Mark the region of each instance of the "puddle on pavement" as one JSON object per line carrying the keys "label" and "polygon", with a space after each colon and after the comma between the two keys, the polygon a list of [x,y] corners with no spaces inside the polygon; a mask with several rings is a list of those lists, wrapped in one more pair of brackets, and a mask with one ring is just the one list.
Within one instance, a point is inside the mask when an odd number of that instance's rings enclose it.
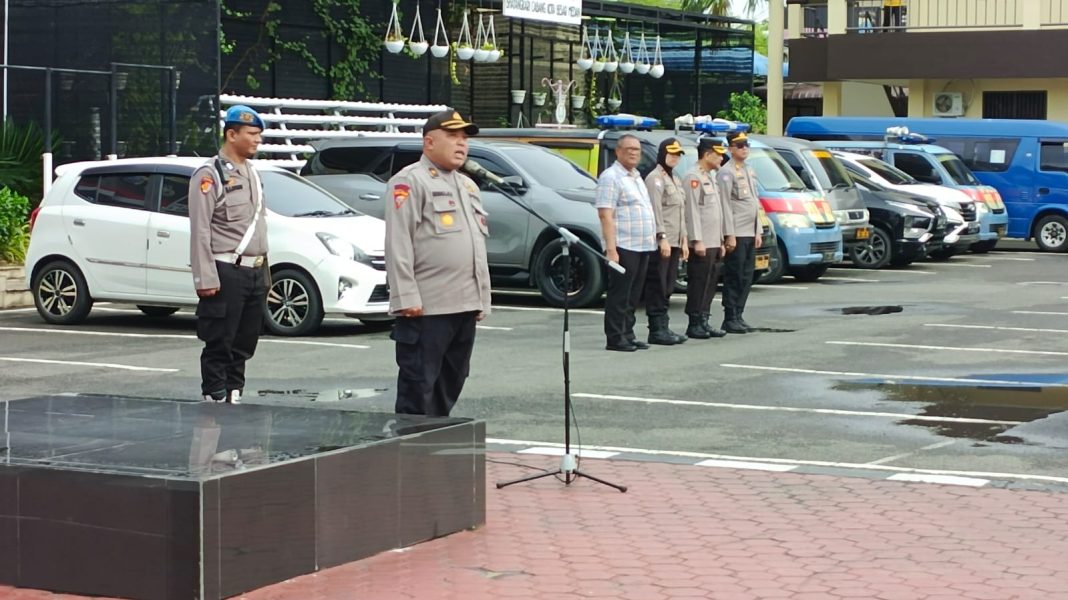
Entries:
{"label": "puddle on pavement", "polygon": [[259,397],[278,396],[288,397],[315,402],[334,402],[375,397],[388,390],[384,388],[362,388],[360,389],[331,389],[318,391],[301,389],[291,390],[276,390],[270,389],[258,390],[254,393]]}
{"label": "puddle on pavement", "polygon": [[887,305],[885,306],[858,306],[841,308],[840,311],[842,315],[883,315],[903,312],[903,307],[898,305]]}
{"label": "puddle on pavement", "polygon": [[1018,423],[966,423],[909,419],[898,421],[899,424],[927,427],[943,437],[972,439],[981,442],[1008,444],[1028,444],[1027,440],[1004,432],[1024,424],[1040,420],[1068,409],[1068,387],[1049,386],[945,385],[894,383],[840,382],[833,389],[844,391],[874,391],[882,394],[885,401],[927,403],[916,416],[926,416],[980,419],[991,421],[1010,421]]}
{"label": "puddle on pavement", "polygon": [[789,333],[794,332],[797,330],[791,329],[774,328],[762,327],[754,327],[751,332],[774,333]]}

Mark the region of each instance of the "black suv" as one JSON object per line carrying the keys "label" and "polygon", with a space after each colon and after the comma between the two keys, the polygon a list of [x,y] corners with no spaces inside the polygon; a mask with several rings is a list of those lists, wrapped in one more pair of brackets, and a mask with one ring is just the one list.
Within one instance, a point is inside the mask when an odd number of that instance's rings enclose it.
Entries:
{"label": "black suv", "polygon": [[[566,227],[599,252],[603,247],[599,218],[594,206],[596,180],[571,162],[549,150],[521,143],[472,139],[469,143],[469,157],[506,181],[515,195],[552,222]],[[505,285],[535,285],[548,303],[559,307],[563,302],[565,272],[557,232],[503,195],[480,182],[483,203],[489,214],[490,235],[486,244],[491,276],[495,283]],[[387,182],[392,175],[419,160],[422,152],[421,139],[410,137],[377,137],[313,142],[314,152],[302,169],[301,174],[362,213],[383,218]],[[606,276],[602,262],[580,246],[572,255],[569,303],[574,306],[589,305],[599,300],[604,290]]]}

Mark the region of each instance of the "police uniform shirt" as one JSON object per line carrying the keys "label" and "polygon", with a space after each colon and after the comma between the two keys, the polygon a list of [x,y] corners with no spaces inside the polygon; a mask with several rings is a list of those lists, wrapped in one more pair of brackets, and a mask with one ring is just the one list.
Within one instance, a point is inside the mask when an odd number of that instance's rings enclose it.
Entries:
{"label": "police uniform shirt", "polygon": [[487,213],[483,207],[477,185],[463,173],[440,170],[424,155],[421,160],[399,171],[388,183],[387,206],[385,210],[387,279],[390,289],[390,312],[396,316],[403,309],[421,307],[426,316],[478,311],[488,315],[491,309],[489,273],[485,242],[488,235]]}
{"label": "police uniform shirt", "polygon": [[669,174],[660,164],[646,177],[645,181],[652,204],[656,225],[657,234],[665,234],[665,238],[671,247],[682,247],[685,236],[685,225],[683,211],[685,200],[685,194],[679,177],[673,173]]}
{"label": "police uniform shirt", "polygon": [[729,203],[729,209],[733,217],[734,236],[742,237],[760,237],[764,231],[758,217],[760,206],[755,176],[751,168],[736,161],[732,161],[719,170],[716,178],[722,198]]}
{"label": "police uniform shirt", "polygon": [[720,190],[711,174],[698,166],[694,166],[686,175],[684,183],[686,198],[686,220],[687,234],[691,242],[701,241],[707,248],[719,248],[727,235],[735,235],[734,220],[730,203],[723,200]]}
{"label": "police uniform shirt", "polygon": [[[213,254],[234,253],[252,223],[260,191],[252,172],[253,168],[249,161],[240,166],[220,152],[227,181],[220,181],[214,159],[196,170],[191,178],[188,198],[190,222],[190,259],[195,289],[208,289],[221,287]],[[265,256],[268,251],[266,208],[264,203],[260,201],[260,215],[250,242],[242,253],[246,256]]]}

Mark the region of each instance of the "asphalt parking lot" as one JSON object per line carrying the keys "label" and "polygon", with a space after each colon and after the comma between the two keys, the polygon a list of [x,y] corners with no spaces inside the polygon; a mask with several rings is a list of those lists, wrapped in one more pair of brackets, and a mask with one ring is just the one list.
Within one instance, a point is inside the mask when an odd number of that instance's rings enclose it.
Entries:
{"label": "asphalt parking lot", "polygon": [[[1068,487],[1068,340],[1068,256],[1037,253],[1015,243],[1013,249],[877,272],[835,267],[820,282],[800,284],[787,277],[782,284],[755,287],[745,317],[762,332],[625,354],[605,352],[600,308],[571,310],[571,386],[577,426],[571,433],[587,454],[638,456],[661,460],[750,462],[755,469],[784,470],[800,467],[908,477],[951,477],[1016,485]],[[189,310],[164,319],[148,318],[131,306],[97,305],[83,326],[62,328],[44,324],[32,309],[0,311],[0,401],[62,391],[195,400],[198,394],[198,343]],[[563,441],[562,311],[547,307],[531,290],[494,294],[495,313],[481,324],[467,387],[454,415],[486,419],[493,448],[546,453]],[[396,369],[388,331],[371,329],[356,321],[328,319],[314,338],[265,338],[249,367],[248,402],[391,411]],[[683,297],[672,300],[673,329],[684,330]],[[639,318],[639,335],[645,335],[644,318]]]}

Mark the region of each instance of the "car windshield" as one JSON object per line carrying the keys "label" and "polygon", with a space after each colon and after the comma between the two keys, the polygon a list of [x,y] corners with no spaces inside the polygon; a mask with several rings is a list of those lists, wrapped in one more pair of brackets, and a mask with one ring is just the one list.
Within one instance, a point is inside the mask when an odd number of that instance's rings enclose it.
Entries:
{"label": "car windshield", "polygon": [[802,191],[807,189],[803,182],[788,164],[776,153],[763,148],[752,147],[750,151],[750,156],[746,162],[755,171],[757,181],[762,188],[769,191],[784,191],[793,190]]}
{"label": "car windshield", "polygon": [[596,189],[596,180],[573,162],[554,152],[534,146],[503,145],[496,148],[510,158],[539,183],[553,189]]}
{"label": "car windshield", "polygon": [[953,181],[959,185],[981,185],[981,183],[960,159],[954,154],[947,153],[945,154],[937,154],[936,156],[939,162],[950,175]]}
{"label": "car windshield", "polygon": [[918,182],[905,172],[885,162],[875,159],[866,158],[856,161],[861,165],[872,171],[887,181],[890,185],[908,185],[917,184]]}
{"label": "car windshield", "polygon": [[813,169],[819,182],[822,189],[832,189],[851,186],[851,181],[844,168],[837,159],[834,158],[829,151],[823,150],[812,150],[807,152],[810,163],[814,161],[818,163],[817,168]]}
{"label": "car windshield", "polygon": [[267,206],[272,212],[289,217],[315,217],[362,214],[351,209],[328,192],[308,181],[290,172],[264,169],[260,171],[264,192],[264,199]]}

